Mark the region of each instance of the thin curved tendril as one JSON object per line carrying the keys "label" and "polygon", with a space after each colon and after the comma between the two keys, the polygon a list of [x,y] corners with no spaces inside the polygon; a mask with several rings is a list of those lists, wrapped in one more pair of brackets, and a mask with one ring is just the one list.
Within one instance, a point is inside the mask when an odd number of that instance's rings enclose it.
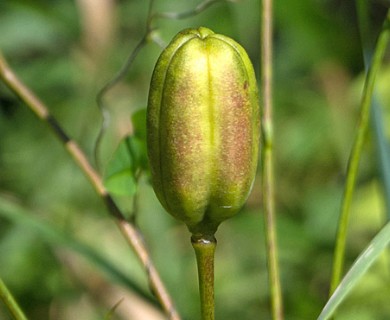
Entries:
{"label": "thin curved tendril", "polygon": [[171,12],[167,12],[157,13],[153,15],[152,19],[164,18],[165,19],[174,19],[176,20],[185,19],[189,17],[194,16],[200,13],[205,10],[212,5],[218,2],[227,1],[225,0],[206,0],[201,3],[192,10],[186,11],[181,13]]}
{"label": "thin curved tendril", "polygon": [[97,96],[97,103],[99,108],[102,115],[102,125],[99,131],[95,144],[94,152],[95,164],[99,169],[99,162],[98,158],[101,142],[106,129],[109,124],[110,115],[104,103],[104,98],[105,94],[117,84],[127,73],[139,52],[143,48],[147,41],[146,34],[144,36],[132,52],[126,61],[126,62],[119,71],[99,92]]}
{"label": "thin curved tendril", "polygon": [[108,91],[110,91],[116,84],[122,80],[124,76],[128,73],[132,65],[142,48],[150,41],[151,41],[161,47],[165,47],[165,43],[159,35],[155,31],[152,26],[153,22],[158,19],[172,19],[179,20],[194,16],[202,12],[212,5],[218,2],[227,1],[234,2],[231,0],[206,0],[202,2],[192,10],[179,13],[172,12],[152,13],[153,10],[154,0],[149,1],[148,15],[147,15],[145,32],[139,42],[130,54],[121,68],[113,78],[103,86],[101,90],[98,92],[96,100],[102,116],[102,124],[95,142],[94,153],[95,164],[100,170],[99,157],[100,146],[105,132],[110,122],[110,115],[104,102],[104,98]]}

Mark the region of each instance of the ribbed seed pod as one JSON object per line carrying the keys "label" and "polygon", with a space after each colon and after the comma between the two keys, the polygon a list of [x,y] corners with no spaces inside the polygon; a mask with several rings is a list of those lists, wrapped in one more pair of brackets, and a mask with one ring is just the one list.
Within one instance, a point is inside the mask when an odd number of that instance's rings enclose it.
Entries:
{"label": "ribbed seed pod", "polygon": [[206,28],[187,29],[179,33],[161,54],[154,69],[149,95],[147,118],[147,140],[153,187],[158,198],[166,210],[172,215],[186,224],[191,232],[196,235],[210,235],[214,234],[220,222],[236,214],[248,197],[255,175],[257,165],[259,137],[259,116],[258,93],[254,70],[244,49],[233,40],[225,36],[217,34]]}

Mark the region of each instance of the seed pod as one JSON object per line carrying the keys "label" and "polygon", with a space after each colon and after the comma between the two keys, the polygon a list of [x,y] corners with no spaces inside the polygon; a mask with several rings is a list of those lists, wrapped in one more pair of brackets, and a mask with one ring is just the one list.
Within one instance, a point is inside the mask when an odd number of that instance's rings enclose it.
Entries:
{"label": "seed pod", "polygon": [[254,180],[257,165],[259,136],[259,117],[258,94],[254,70],[244,49],[237,43],[228,37],[214,33],[208,29],[202,27],[198,29],[187,29],[179,33],[161,54],[154,69],[150,87],[147,116],[147,133],[148,153],[154,190],[163,207],[172,215],[185,223],[194,235],[212,235],[222,221],[236,214],[247,199]]}

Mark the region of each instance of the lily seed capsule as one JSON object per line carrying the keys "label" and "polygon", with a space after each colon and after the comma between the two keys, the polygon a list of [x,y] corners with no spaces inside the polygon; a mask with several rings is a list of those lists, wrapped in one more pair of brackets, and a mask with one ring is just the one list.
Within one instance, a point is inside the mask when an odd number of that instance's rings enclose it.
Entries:
{"label": "lily seed capsule", "polygon": [[161,54],[154,69],[150,87],[147,116],[147,142],[153,187],[160,202],[167,211],[179,220],[183,221],[194,235],[213,235],[222,221],[236,214],[246,201],[254,181],[258,159],[259,131],[259,116],[258,91],[253,67],[244,49],[233,40],[225,36],[217,34],[206,28],[187,29],[179,33]]}

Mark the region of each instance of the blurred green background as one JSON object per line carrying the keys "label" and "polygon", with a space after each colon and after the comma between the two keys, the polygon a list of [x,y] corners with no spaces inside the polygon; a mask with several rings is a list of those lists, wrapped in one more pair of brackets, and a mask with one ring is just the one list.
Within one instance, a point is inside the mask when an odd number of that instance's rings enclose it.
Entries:
{"label": "blurred green background", "polygon": [[[364,68],[354,2],[350,0],[275,0],[274,104],[275,162],[278,237],[285,315],[287,320],[315,319],[327,300],[335,235],[347,161],[357,123]],[[48,129],[0,83],[0,275],[12,291],[31,320],[103,319],[114,305],[123,298],[112,319],[163,319],[160,313],[129,289],[124,278],[115,277],[119,271],[149,293],[147,280],[138,262],[86,179]],[[52,113],[92,159],[94,145],[101,123],[101,115],[95,101],[98,90],[113,77],[144,33],[148,6],[147,1],[121,0],[1,0],[0,5],[0,48],[12,67],[28,86],[49,106]],[[238,216],[224,223],[217,233],[218,245],[216,257],[216,318],[221,319],[270,319],[260,179],[260,168],[255,186],[246,206]],[[187,229],[163,211],[145,177],[139,185],[137,218],[155,263],[184,319],[199,319],[198,292],[195,260]],[[370,133],[366,143],[353,204],[347,248],[348,267],[388,218],[383,186],[377,136]],[[183,20],[158,20],[153,24],[166,44],[182,28],[204,26],[234,38],[246,48],[259,76],[260,2],[252,0],[219,2],[197,16]],[[132,132],[131,113],[146,107],[151,71],[162,48],[152,43],[143,48],[125,79],[106,95],[106,101],[111,120],[101,145],[100,157],[103,169],[123,136]],[[338,319],[390,319],[390,306],[388,299],[390,293],[389,260],[385,255],[370,270],[339,309]],[[390,138],[390,64],[384,64],[379,76],[377,96],[380,107],[376,127],[382,122],[384,137]],[[183,12],[195,7],[200,1],[155,0],[155,11]],[[374,26],[379,27],[389,3],[377,1],[370,4],[370,16]],[[132,200],[119,196],[118,201],[127,213],[132,207]],[[0,303],[0,319],[10,319],[6,309]]]}

